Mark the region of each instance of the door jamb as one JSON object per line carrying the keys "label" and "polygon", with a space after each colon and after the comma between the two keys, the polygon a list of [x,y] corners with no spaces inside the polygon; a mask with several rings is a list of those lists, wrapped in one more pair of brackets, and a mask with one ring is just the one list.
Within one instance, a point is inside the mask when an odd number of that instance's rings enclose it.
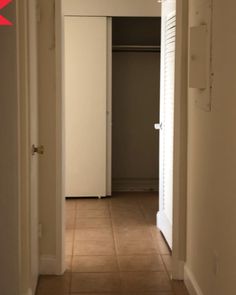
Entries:
{"label": "door jamb", "polygon": [[187,88],[188,66],[188,24],[188,6],[187,2],[183,0],[179,1],[176,0],[176,54],[175,69],[178,71],[175,79],[175,98],[174,121],[174,143],[173,166],[173,240],[172,263],[172,278],[176,280],[184,280],[184,267],[186,259],[186,226],[187,198]]}
{"label": "door jamb", "polygon": [[[173,219],[173,264],[172,279],[183,280],[183,271],[186,255],[186,186],[187,182],[186,169],[187,131],[187,111],[186,107],[187,97],[187,86],[183,83],[187,82],[187,64],[182,65],[181,62],[185,61],[187,53],[183,51],[187,43],[187,24],[182,24],[182,16],[186,21],[187,13],[187,3],[186,5],[181,1],[176,1],[177,8],[176,12],[177,20],[177,26],[181,29],[177,31],[177,45],[180,58],[176,58],[177,67],[181,67],[181,73],[185,76],[186,80],[181,82],[180,76],[175,83],[176,89],[176,95],[175,100],[177,101],[175,109],[174,146],[174,164]],[[57,126],[56,130],[57,146],[56,156],[57,170],[56,180],[57,188],[57,198],[56,202],[57,220],[57,238],[56,242],[57,248],[56,253],[58,274],[63,273],[65,268],[64,263],[64,175],[64,160],[65,156],[64,147],[64,135],[65,131],[64,120],[64,47],[63,42],[64,38],[63,19],[63,5],[61,0],[56,2],[56,70],[56,87],[57,107],[56,111],[57,115]],[[186,26],[186,31],[182,29]],[[182,138],[184,139],[181,143]],[[181,167],[183,164],[184,168]]]}
{"label": "door jamb", "polygon": [[64,38],[63,15],[63,2],[64,1],[60,0],[55,2],[55,49],[56,61],[55,65],[56,85],[56,154],[56,223],[56,272],[59,275],[64,273],[65,269],[65,236],[65,192],[65,186],[64,182],[65,176],[65,170],[64,166],[65,158],[65,130],[64,101],[65,92],[64,79]]}
{"label": "door jamb", "polygon": [[20,247],[19,251],[20,259],[20,270],[19,274],[20,290],[20,294],[35,294],[38,276],[32,277],[31,260],[32,255],[31,248],[31,235],[32,231],[31,224],[31,195],[30,188],[31,182],[30,165],[31,161],[30,138],[30,74],[29,64],[30,62],[29,51],[29,44],[31,39],[31,35],[29,30],[30,22],[29,15],[30,11],[29,0],[22,0],[22,2],[16,4],[17,22],[17,65],[18,69],[17,73],[19,100],[19,143],[20,147],[19,151],[20,165],[19,171],[20,177],[19,186],[20,190],[19,215],[20,215],[19,222],[19,231]]}

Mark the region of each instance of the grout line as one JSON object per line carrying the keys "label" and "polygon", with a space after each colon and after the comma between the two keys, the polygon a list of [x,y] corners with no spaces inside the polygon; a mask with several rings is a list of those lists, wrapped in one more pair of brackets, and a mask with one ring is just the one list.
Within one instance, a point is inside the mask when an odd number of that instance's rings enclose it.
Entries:
{"label": "grout line", "polygon": [[120,267],[118,257],[118,253],[117,240],[116,242],[114,227],[115,227],[113,222],[111,204],[111,200],[109,200],[109,210],[111,221],[111,225],[112,229],[113,239],[115,251],[115,257],[118,269],[119,278],[120,284],[120,292],[123,293],[122,283]]}
{"label": "grout line", "polygon": [[[163,254],[159,253],[157,247],[156,248],[157,241],[154,237],[149,225],[149,221],[145,213],[144,207],[143,207],[141,199],[137,196],[138,199],[134,201],[135,206],[137,203],[139,211],[144,218],[145,222],[145,226],[148,232],[150,232],[151,238],[155,245],[155,252],[151,253],[122,254],[120,255],[118,253],[118,248],[115,230],[116,227],[113,221],[112,208],[111,199],[108,200],[107,206],[109,213],[109,217],[103,217],[105,216],[97,217],[93,218],[103,218],[110,219],[111,223],[111,226],[103,227],[95,227],[97,228],[89,227],[82,227],[81,229],[87,230],[88,229],[92,229],[96,230],[103,229],[111,229],[112,239],[114,244],[115,252],[114,254],[104,255],[103,254],[97,255],[93,255],[89,254],[85,255],[74,255],[75,245],[76,225],[76,221],[78,210],[77,206],[79,201],[76,201],[75,208],[75,212],[73,229],[73,239],[71,261],[71,266],[69,286],[69,294],[76,294],[72,290],[72,274],[85,274],[83,273],[91,274],[102,274],[106,273],[111,274],[119,274],[120,291],[117,291],[117,294],[123,294],[124,290],[122,282],[121,273],[136,273],[145,272],[154,273],[152,272],[159,273],[163,273],[167,274],[171,285],[172,294],[176,294],[173,286],[171,283],[171,279],[166,265],[163,258]],[[91,272],[75,271],[74,273],[72,270],[73,261],[74,257],[82,257],[84,256],[104,256],[108,257],[110,256],[115,258],[117,265],[117,271]],[[163,270],[133,270],[121,271],[119,263],[119,256],[137,256],[137,257],[144,256],[151,256],[155,255],[159,256],[164,266]],[[126,226],[121,224],[120,228],[124,228]],[[83,217],[80,219],[88,219],[88,217]],[[138,225],[133,225],[136,227],[141,227]],[[129,226],[129,224],[126,225]],[[125,198],[124,201],[125,203]]]}

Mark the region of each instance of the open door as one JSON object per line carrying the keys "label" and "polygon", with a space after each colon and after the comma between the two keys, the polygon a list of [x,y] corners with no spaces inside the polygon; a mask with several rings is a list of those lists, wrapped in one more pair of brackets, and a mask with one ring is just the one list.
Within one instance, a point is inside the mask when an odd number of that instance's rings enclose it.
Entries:
{"label": "open door", "polygon": [[161,55],[161,82],[160,105],[160,123],[156,127],[160,129],[160,139],[159,182],[159,211],[157,215],[157,223],[159,228],[163,234],[170,248],[172,249],[172,238],[173,216],[173,156],[174,134],[174,108],[175,86],[175,53],[176,31],[176,12],[175,1],[171,0],[162,1],[162,37],[161,46],[162,50]]}
{"label": "open door", "polygon": [[86,197],[97,196],[102,197],[106,196],[106,114],[107,92],[107,19],[106,17],[77,17],[66,16],[65,19],[65,192],[67,197]]}

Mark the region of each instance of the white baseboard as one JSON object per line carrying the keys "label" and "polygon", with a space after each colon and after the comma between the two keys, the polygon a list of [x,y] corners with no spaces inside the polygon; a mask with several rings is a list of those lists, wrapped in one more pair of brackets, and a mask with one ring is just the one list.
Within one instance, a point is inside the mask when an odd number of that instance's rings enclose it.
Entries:
{"label": "white baseboard", "polygon": [[57,275],[58,273],[58,265],[57,261],[56,256],[47,255],[43,255],[40,257],[39,266],[39,274]]}
{"label": "white baseboard", "polygon": [[199,286],[193,274],[185,264],[184,271],[184,281],[187,288],[190,294],[191,295],[204,295]]}
{"label": "white baseboard", "polygon": [[112,179],[112,191],[117,192],[134,191],[138,192],[147,191],[158,191],[158,181],[159,180],[155,179],[129,178],[124,179],[122,178]]}
{"label": "white baseboard", "polygon": [[160,230],[164,236],[170,248],[172,249],[172,225],[169,220],[164,211],[159,211],[157,214],[157,225]]}

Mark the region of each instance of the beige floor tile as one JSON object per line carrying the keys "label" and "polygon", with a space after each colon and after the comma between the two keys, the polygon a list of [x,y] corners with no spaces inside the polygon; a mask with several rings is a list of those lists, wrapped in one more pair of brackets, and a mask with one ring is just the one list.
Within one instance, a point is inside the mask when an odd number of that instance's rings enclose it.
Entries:
{"label": "beige floor tile", "polygon": [[128,255],[147,254],[157,254],[157,253],[156,249],[152,240],[142,240],[138,241],[134,240],[119,240],[117,241],[116,242],[117,254],[120,255]]}
{"label": "beige floor tile", "polygon": [[76,218],[75,224],[75,228],[77,229],[84,228],[110,228],[112,224],[111,223],[111,219],[109,218],[99,217],[101,218]]}
{"label": "beige floor tile", "polygon": [[71,288],[71,292],[117,292],[121,290],[120,279],[119,274],[114,273],[84,273],[78,274],[80,273],[73,273],[72,276]]}
{"label": "beige floor tile", "polygon": [[66,244],[68,242],[73,242],[74,236],[74,229],[67,229],[65,232],[65,240]]}
{"label": "beige floor tile", "polygon": [[70,275],[67,275],[67,274],[63,276],[41,276],[39,280],[37,291],[37,295],[64,295],[69,294],[70,282]]}
{"label": "beige floor tile", "polygon": [[75,221],[75,210],[69,210],[71,211],[67,211],[66,214],[66,222],[65,220],[66,229],[74,229]]}
{"label": "beige floor tile", "polygon": [[114,212],[123,210],[128,211],[134,212],[139,211],[140,211],[140,207],[138,203],[139,202],[128,201],[120,200],[113,202],[111,199],[110,208],[112,212]]}
{"label": "beige floor tile", "polygon": [[151,232],[150,232],[148,227],[144,226],[137,226],[133,227],[129,226],[126,226],[122,227],[115,227],[114,230],[115,238],[118,240],[128,240],[126,239],[133,240],[138,240],[136,241],[143,240],[151,240],[152,238]]}
{"label": "beige floor tile", "polygon": [[172,270],[172,257],[169,255],[162,255],[162,259],[168,272],[171,272]]}
{"label": "beige floor tile", "polygon": [[145,216],[145,220],[147,224],[151,226],[155,226],[156,228],[156,215],[152,215],[148,216]]}
{"label": "beige floor tile", "polygon": [[76,213],[76,217],[79,218],[92,218],[103,217],[108,218],[110,217],[110,213],[108,208],[104,208],[100,209],[85,209],[77,210]]}
{"label": "beige floor tile", "polygon": [[176,295],[172,292],[161,292],[157,291],[151,292],[144,292],[146,291],[141,292],[135,291],[136,292],[129,291],[127,292],[125,292],[121,295]]}
{"label": "beige floor tile", "polygon": [[65,256],[65,264],[66,270],[67,272],[71,272],[72,266],[72,255],[69,255]]}
{"label": "beige floor tile", "polygon": [[[91,292],[93,293],[88,292],[90,293],[71,293],[74,295],[124,295],[123,293],[111,292],[113,293],[109,292],[107,292],[103,293],[105,292],[99,293],[101,292],[97,293]],[[165,295],[165,294],[161,294],[161,295]],[[173,295],[171,293],[170,295]],[[170,294],[166,294],[167,295],[168,295]],[[157,295],[159,295],[158,293]]]}
{"label": "beige floor tile", "polygon": [[171,284],[175,295],[189,295],[189,294],[185,285],[183,281],[171,281]]}
{"label": "beige floor tile", "polygon": [[122,272],[121,275],[122,288],[126,291],[150,292],[157,291],[170,291],[172,290],[171,286],[170,281],[166,272]]}
{"label": "beige floor tile", "polygon": [[161,257],[158,255],[140,255],[128,256],[124,255],[126,256],[118,256],[118,261],[120,270],[123,271],[165,271],[165,270]]}
{"label": "beige floor tile", "polygon": [[95,228],[97,229],[91,228],[85,228],[81,229],[76,229],[75,232],[74,238],[76,241],[79,240],[84,240],[109,241],[113,241],[113,232],[111,228]]}
{"label": "beige floor tile", "polygon": [[100,199],[92,198],[94,199],[78,201],[77,204],[76,210],[78,211],[83,210],[94,210],[107,209],[109,205],[109,203],[107,199]]}
{"label": "beige floor tile", "polygon": [[95,241],[91,240],[93,241],[75,241],[74,244],[74,255],[115,255],[115,246],[113,241]]}
{"label": "beige floor tile", "polygon": [[73,242],[66,242],[65,245],[65,255],[68,256],[72,255],[73,253]]}
{"label": "beige floor tile", "polygon": [[136,211],[126,210],[115,210],[111,211],[111,212],[113,220],[115,218],[130,218],[128,219],[135,218],[133,219],[138,218],[136,219],[140,218],[144,219],[144,215],[143,214],[140,210]]}
{"label": "beige floor tile", "polygon": [[75,272],[116,272],[118,271],[118,267],[117,260],[116,256],[74,256],[73,258],[72,267],[72,271]]}
{"label": "beige floor tile", "polygon": [[66,199],[65,204],[65,210],[75,210],[76,208],[76,200],[74,199]]}
{"label": "beige floor tile", "polygon": [[119,216],[112,217],[112,222],[115,227],[121,227],[129,225],[130,226],[146,226],[147,224],[147,223],[144,217],[139,217]]}
{"label": "beige floor tile", "polygon": [[156,250],[157,248],[157,253],[159,254],[170,255],[171,253],[171,252],[166,243],[164,240],[163,238],[163,240],[153,239],[153,240],[155,244]]}

